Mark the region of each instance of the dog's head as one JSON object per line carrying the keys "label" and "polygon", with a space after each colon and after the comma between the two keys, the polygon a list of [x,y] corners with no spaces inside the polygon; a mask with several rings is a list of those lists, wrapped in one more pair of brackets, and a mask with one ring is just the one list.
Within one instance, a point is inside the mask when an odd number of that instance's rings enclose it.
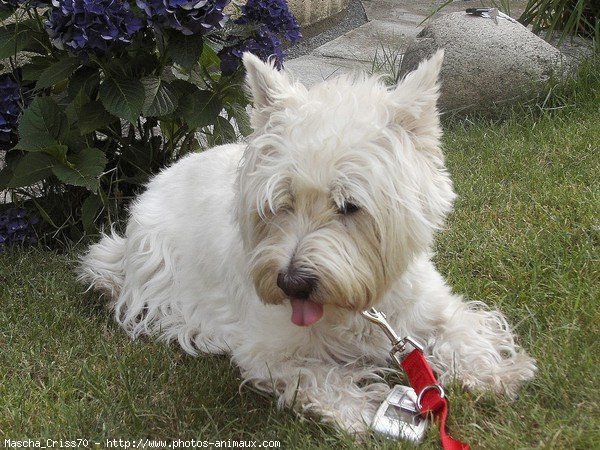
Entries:
{"label": "dog's head", "polygon": [[290,301],[292,305],[292,321],[298,325],[309,325],[321,319],[324,304],[359,312],[378,303],[415,257],[430,247],[435,230],[441,227],[454,198],[451,182],[445,169],[440,144],[441,131],[436,103],[438,96],[438,77],[444,53],[440,51],[404,78],[395,89],[388,89],[376,78],[342,76],[307,89],[249,53],[244,56],[248,87],[254,100],[252,123],[254,128],[239,171],[238,188],[238,218],[246,249],[250,257],[250,274],[262,302],[274,304]]}

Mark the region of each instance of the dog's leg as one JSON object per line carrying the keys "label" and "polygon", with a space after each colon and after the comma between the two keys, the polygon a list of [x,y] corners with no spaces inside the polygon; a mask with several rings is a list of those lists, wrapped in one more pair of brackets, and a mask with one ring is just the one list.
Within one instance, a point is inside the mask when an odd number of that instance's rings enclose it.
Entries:
{"label": "dog's leg", "polygon": [[[419,292],[409,319],[399,325],[426,344],[426,354],[437,372],[442,383],[446,383],[455,378],[459,379],[465,387],[473,389],[491,389],[514,396],[522,384],[533,377],[536,369],[535,361],[530,357],[516,344],[512,330],[501,312],[489,309],[482,302],[466,302],[459,296],[453,294],[440,275],[431,265],[413,280],[412,288],[417,287]],[[422,276],[429,274],[427,281]]]}
{"label": "dog's leg", "polygon": [[436,335],[431,337],[428,343],[428,351],[442,381],[446,382],[457,376],[466,388],[477,389],[491,388],[499,392],[504,392],[510,396],[514,396],[521,385],[533,377],[536,369],[534,360],[530,357],[515,343],[513,334],[504,316],[498,311],[489,310],[486,306],[478,302],[465,303],[456,297],[446,312],[446,316]]}

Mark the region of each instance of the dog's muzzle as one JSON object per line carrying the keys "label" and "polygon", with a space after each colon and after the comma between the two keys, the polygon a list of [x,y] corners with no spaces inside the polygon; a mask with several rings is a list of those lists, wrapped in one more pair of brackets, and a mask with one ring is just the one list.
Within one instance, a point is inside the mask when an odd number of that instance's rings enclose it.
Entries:
{"label": "dog's muzzle", "polygon": [[300,276],[290,270],[289,272],[280,272],[277,277],[277,285],[285,294],[289,298],[292,309],[292,315],[291,320],[295,325],[302,326],[309,326],[319,321],[323,315],[323,305],[310,300],[311,295],[315,289],[316,283],[316,278],[308,276]]}
{"label": "dog's muzzle", "polygon": [[277,277],[277,286],[290,298],[300,299],[304,300],[308,299],[313,291],[316,284],[316,279],[312,277],[300,276],[296,275],[292,272],[280,272]]}

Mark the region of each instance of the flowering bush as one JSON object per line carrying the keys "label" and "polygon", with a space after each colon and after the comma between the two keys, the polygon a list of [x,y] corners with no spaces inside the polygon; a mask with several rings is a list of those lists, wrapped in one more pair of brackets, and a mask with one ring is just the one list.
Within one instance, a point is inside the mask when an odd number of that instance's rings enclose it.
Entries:
{"label": "flowering bush", "polygon": [[46,26],[51,41],[57,48],[62,49],[66,48],[76,54],[82,54],[93,53],[99,55],[131,43],[134,34],[142,28],[142,21],[133,14],[128,3],[111,0],[53,0],[52,7]]}
{"label": "flowering bush", "polygon": [[7,247],[21,244],[33,244],[37,243],[37,238],[33,226],[38,223],[38,219],[36,215],[29,212],[23,208],[11,208],[0,213],[0,252],[4,251]]}
{"label": "flowering bush", "polygon": [[185,35],[201,34],[205,34],[213,30],[222,28],[227,20],[223,10],[230,0],[137,0],[137,4],[145,13],[148,17],[149,23],[160,29],[170,28],[181,32]]}
{"label": "flowering bush", "polygon": [[0,59],[7,59],[14,72],[0,76],[0,149],[5,149],[5,167],[0,172],[0,190],[10,189],[17,200],[35,199],[35,204],[45,221],[73,238],[79,238],[83,231],[93,232],[102,221],[118,219],[123,206],[133,197],[152,174],[186,153],[235,140],[251,131],[246,113],[247,99],[242,88],[243,70],[240,63],[243,52],[250,51],[265,59],[274,58],[278,67],[282,67],[285,41],[293,43],[300,39],[299,25],[283,0],[248,0],[231,20],[225,12],[229,0],[53,0],[0,0],[0,18],[10,18],[0,30]]}

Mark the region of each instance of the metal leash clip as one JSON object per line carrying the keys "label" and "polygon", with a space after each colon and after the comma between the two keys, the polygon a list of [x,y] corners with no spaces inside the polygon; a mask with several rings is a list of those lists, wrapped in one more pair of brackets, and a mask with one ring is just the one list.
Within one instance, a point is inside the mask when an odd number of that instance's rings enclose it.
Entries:
{"label": "metal leash clip", "polygon": [[[420,415],[418,404],[419,400],[413,388],[396,384],[378,409],[374,417],[371,427],[374,431],[390,438],[407,440],[418,444],[423,438],[427,429],[428,421]],[[406,348],[407,344],[423,352],[422,347],[410,337],[400,338],[387,321],[385,314],[371,307],[370,309],[362,312],[363,317],[380,327],[392,343],[391,357],[401,369],[401,357],[407,353]]]}
{"label": "metal leash clip", "polygon": [[385,315],[385,314],[373,308],[371,308],[362,312],[363,317],[379,326],[384,332],[392,344],[392,348],[390,352],[390,356],[401,369],[401,359],[398,355],[402,356],[407,353],[406,350],[406,345],[408,344],[422,352],[423,348],[422,346],[409,336],[400,338],[389,324]]}

